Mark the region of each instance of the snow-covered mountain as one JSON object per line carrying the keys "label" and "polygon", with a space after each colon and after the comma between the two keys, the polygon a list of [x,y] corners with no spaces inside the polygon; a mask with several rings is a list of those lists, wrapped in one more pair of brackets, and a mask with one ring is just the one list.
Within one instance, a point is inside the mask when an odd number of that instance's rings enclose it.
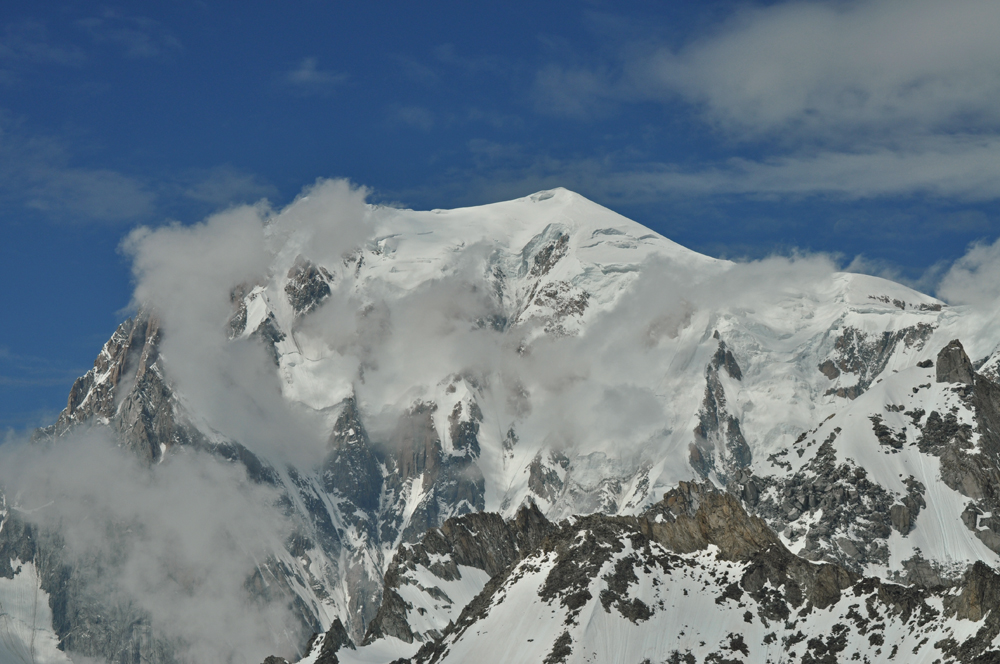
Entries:
{"label": "snow-covered mountain", "polygon": [[[997,385],[1000,335],[993,311],[952,306],[885,279],[836,271],[822,258],[734,263],[702,256],[569,191],[558,189],[483,207],[423,212],[365,205],[343,183],[325,183],[277,214],[260,208],[228,212],[195,228],[137,232],[131,237],[141,309],[107,341],[92,370],[75,383],[59,421],[36,436],[39,446],[70,445],[84,431],[108,431],[156,474],[179,459],[220,459],[243,470],[246,482],[271,492],[287,526],[245,572],[245,589],[256,604],[290,607],[295,627],[274,628],[283,655],[333,659],[444,661],[504,652],[511,630],[526,634],[513,657],[522,661],[699,660],[715,655],[764,662],[813,650],[757,646],[838,636],[856,603],[887,624],[883,642],[851,636],[840,651],[878,662],[894,645],[912,650],[909,618],[918,605],[932,638],[957,640],[936,657],[966,659],[959,651],[971,623],[953,600],[1000,560],[1000,389]],[[13,583],[30,573],[53,607],[49,627],[66,650],[116,661],[124,645],[92,636],[112,620],[72,608],[79,565],[57,553],[44,565],[26,538],[59,538],[11,500],[0,534],[0,559],[17,561],[5,575]],[[738,554],[721,554],[718,541],[683,550],[654,532],[666,493],[688,481],[709,482],[754,519],[762,541]],[[774,555],[798,584],[833,569],[839,596],[810,602],[824,612],[778,620],[766,591],[745,580]],[[170,661],[170,641],[141,602],[119,618],[133,627],[123,642],[144,661]],[[580,603],[548,587],[561,564],[580,567]],[[752,596],[750,601],[720,585],[720,573]],[[678,627],[682,621],[716,623],[711,629]],[[805,605],[784,594],[787,615]]]}

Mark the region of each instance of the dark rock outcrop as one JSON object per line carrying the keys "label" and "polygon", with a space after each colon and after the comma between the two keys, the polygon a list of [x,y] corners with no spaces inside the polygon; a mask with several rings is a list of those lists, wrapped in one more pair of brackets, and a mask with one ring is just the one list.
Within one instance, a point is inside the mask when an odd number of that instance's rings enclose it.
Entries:
{"label": "dark rock outcrop", "polygon": [[[469,419],[462,421],[460,412],[450,423],[457,438],[452,437],[454,445],[457,441],[465,455],[445,454],[433,417],[437,404],[418,401],[400,417],[392,437],[394,446],[385,450],[385,462],[389,470],[385,486],[393,496],[400,497],[407,482],[419,478],[423,497],[412,514],[402,534],[402,541],[413,542],[426,531],[439,525],[447,517],[480,511],[485,508],[485,481],[477,464],[479,444],[475,438],[478,433],[477,408],[468,414]],[[397,528],[402,524],[401,517],[383,521],[381,537],[382,541],[392,541]]]}
{"label": "dark rock outcrop", "polygon": [[781,542],[762,518],[748,515],[735,496],[717,490],[709,483],[702,484],[682,482],[676,488],[665,494],[663,500],[650,508],[642,517],[642,529],[654,540],[673,551],[684,553],[700,550],[715,544],[725,558],[736,560],[746,559],[753,552],[777,545]]}
{"label": "dark rock outcrop", "polygon": [[[808,559],[834,561],[847,568],[859,572],[869,563],[886,564],[888,560],[887,540],[892,530],[892,507],[899,500],[867,476],[867,471],[851,461],[837,459],[835,443],[841,432],[837,427],[824,438],[817,435],[822,428],[802,434],[793,447],[801,449],[814,445],[819,445],[812,460],[795,473],[782,478],[760,477],[745,471],[727,486],[728,491],[741,498],[748,509],[765,519],[772,528],[781,531],[792,542],[806,541],[800,556]],[[898,525],[908,533],[924,504],[923,494],[925,489],[920,483],[907,478],[908,491],[899,504],[906,507],[907,513],[896,515]],[[803,525],[796,523],[821,509],[823,517],[820,522]],[[899,434],[886,429],[885,435],[898,445]]]}
{"label": "dark rock outcrop", "polygon": [[491,576],[497,575],[535,548],[554,527],[533,504],[522,507],[511,521],[506,521],[497,514],[480,512],[446,520],[439,528],[429,530],[420,542],[410,546],[401,546],[386,572],[381,605],[375,618],[368,627],[364,642],[368,643],[385,636],[392,636],[409,643],[415,638],[407,621],[407,607],[397,591],[401,584],[407,583],[406,573],[422,565],[444,581],[462,578],[458,566],[472,567],[483,570]]}
{"label": "dark rock outcrop", "polygon": [[330,444],[333,449],[324,464],[323,473],[324,488],[330,493],[335,493],[348,500],[357,508],[366,512],[377,511],[382,491],[383,481],[382,472],[377,456],[373,451],[354,398],[349,398],[345,402],[331,433]]}
{"label": "dark rock outcrop", "polygon": [[[411,661],[427,664],[447,659],[451,644],[475,634],[475,628],[523,575],[537,573],[541,567],[531,561],[546,561],[546,576],[539,590],[539,606],[558,610],[568,626],[547,656],[545,661],[564,661],[576,646],[570,633],[581,610],[597,600],[606,612],[614,612],[638,626],[664,607],[641,602],[631,591],[639,573],[683,574],[702,563],[683,557],[712,545],[719,547],[719,558],[742,561],[735,579],[711,563],[697,575],[720,593],[715,602],[743,612],[743,622],[759,622],[771,630],[763,644],[769,660],[776,654],[791,661],[827,662],[895,659],[901,645],[926,659],[967,663],[996,661],[1000,654],[991,644],[1000,633],[1000,619],[992,609],[1000,603],[1000,575],[982,563],[972,566],[955,589],[938,583],[931,588],[915,585],[905,586],[859,575],[833,563],[815,564],[791,554],[761,520],[747,514],[734,497],[715,490],[710,484],[681,484],[641,518],[591,515],[557,524],[534,550],[493,578],[439,639],[425,643]],[[735,633],[704,661],[733,661],[723,655],[738,652],[753,661],[754,646]],[[971,636],[959,642],[946,622],[950,617],[980,623]],[[677,652],[662,654],[666,661],[697,661]],[[848,637],[852,632],[866,639],[851,646]],[[597,578],[613,557],[617,558],[610,571]],[[673,596],[671,602],[684,603],[684,597]],[[929,637],[918,641],[917,633]]]}
{"label": "dark rock outcrop", "polygon": [[[951,391],[957,398],[959,404],[943,414],[933,411],[925,417],[917,443],[920,451],[940,457],[941,479],[946,485],[972,500],[961,517],[966,526],[990,549],[1000,552],[1000,519],[984,515],[1000,513],[1000,385],[975,371],[959,340],[953,340],[939,352],[937,364],[937,382],[952,384]],[[961,421],[958,416],[963,410],[972,412],[975,426]]]}
{"label": "dark rock outcrop", "polygon": [[717,350],[708,364],[705,374],[706,382],[705,396],[698,413],[699,421],[694,430],[694,440],[689,447],[689,464],[703,478],[707,478],[713,471],[721,481],[726,482],[733,474],[750,465],[752,458],[751,449],[745,438],[738,418],[729,410],[726,393],[720,375],[722,369],[734,380],[742,380],[742,372],[732,353],[720,338]]}
{"label": "dark rock outcrop", "polygon": [[960,341],[955,339],[942,349],[938,355],[936,365],[936,382],[961,383],[971,386],[974,382],[975,370]]}
{"label": "dark rock outcrop", "polygon": [[[915,326],[884,332],[880,335],[871,335],[851,326],[845,327],[834,343],[834,357],[820,364],[820,370],[832,380],[838,378],[842,381],[840,386],[830,388],[826,393],[853,400],[866,391],[884,370],[900,346],[921,349],[932,334],[934,327],[927,323],[920,323]],[[843,385],[847,374],[855,376],[855,384]]]}
{"label": "dark rock outcrop", "polygon": [[329,271],[299,256],[287,274],[288,281],[285,287],[285,292],[295,314],[302,315],[309,313],[321,304],[331,294],[330,283],[334,280]]}
{"label": "dark rock outcrop", "polygon": [[159,360],[159,345],[163,334],[159,318],[145,309],[123,322],[105,345],[91,370],[73,383],[67,404],[54,425],[37,431],[35,438],[63,436],[81,426],[90,426],[97,423],[109,426],[123,445],[149,464],[159,460],[164,452],[176,444],[190,444],[199,438],[193,428],[178,420],[173,394],[165,379]]}
{"label": "dark rock outcrop", "polygon": [[[748,515],[735,497],[716,489],[709,484],[682,483],[664,496],[664,500],[640,517],[590,515],[559,523],[525,559],[555,559],[538,594],[541,601],[566,611],[566,625],[575,625],[579,612],[593,599],[592,583],[611,558],[623,554],[627,542],[633,553],[619,558],[611,572],[601,578],[599,601],[606,611],[615,611],[635,624],[649,619],[657,609],[632,596],[629,589],[636,580],[637,569],[659,568],[667,572],[691,565],[678,556],[717,545],[720,558],[748,562],[744,576],[725,590],[737,599],[745,592],[753,598],[763,619],[787,620],[794,609],[822,609],[834,604],[860,577],[834,564],[812,564],[789,553],[762,519]],[[425,643],[414,657],[413,662],[437,662],[448,652],[447,644],[459,638],[486,616],[495,596],[506,584],[517,582],[516,562],[495,576],[437,641]],[[573,649],[568,631],[560,652],[552,661],[559,661]],[[775,596],[775,587],[784,590]]]}
{"label": "dark rock outcrop", "polygon": [[[316,633],[305,648],[306,658],[312,657],[313,664],[340,664],[337,654],[342,648],[356,649],[340,619],[336,618],[330,628],[324,633]],[[269,656],[263,664],[269,664],[273,658],[276,664],[280,664],[286,660]]]}

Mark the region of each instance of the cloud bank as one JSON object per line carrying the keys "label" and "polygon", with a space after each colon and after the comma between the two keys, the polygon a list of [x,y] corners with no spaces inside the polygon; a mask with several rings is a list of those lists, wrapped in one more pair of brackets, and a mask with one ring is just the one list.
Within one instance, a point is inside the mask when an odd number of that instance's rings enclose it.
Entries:
{"label": "cloud bank", "polygon": [[665,164],[650,164],[639,173],[620,175],[621,187],[670,193],[679,191],[740,194],[817,194],[851,198],[921,194],[972,200],[992,200],[1000,196],[1000,183],[989,166],[1000,157],[1000,78],[1000,5],[988,0],[962,0],[945,4],[928,0],[864,0],[849,2],[785,2],[762,7],[745,7],[678,48],[654,43],[621,45],[618,62],[589,67],[551,63],[538,71],[534,93],[541,111],[581,118],[626,104],[656,102],[669,111],[682,103],[727,140],[765,154],[704,168],[680,168]]}
{"label": "cloud bank", "polygon": [[[284,607],[253,602],[245,587],[246,579],[277,545],[289,527],[275,505],[279,496],[273,490],[249,482],[242,467],[222,462],[206,454],[186,450],[154,468],[144,467],[96,431],[77,434],[46,445],[9,440],[0,447],[0,479],[9,509],[20,518],[60,534],[62,545],[59,552],[61,563],[75,566],[77,603],[92,598],[135,622],[148,618],[156,636],[172,644],[183,661],[260,661],[261,653],[294,651],[298,637],[293,620]],[[116,616],[108,615],[110,629]]]}

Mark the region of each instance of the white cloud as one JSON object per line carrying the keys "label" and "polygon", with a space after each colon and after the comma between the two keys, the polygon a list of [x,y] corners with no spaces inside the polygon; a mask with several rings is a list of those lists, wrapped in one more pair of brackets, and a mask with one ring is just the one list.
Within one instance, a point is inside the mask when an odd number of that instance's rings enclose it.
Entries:
{"label": "white cloud", "polygon": [[995,167],[1000,161],[1000,136],[956,135],[915,140],[909,147],[897,149],[881,147],[857,151],[824,150],[807,154],[799,153],[756,160],[732,158],[723,165],[685,171],[666,165],[647,165],[641,170],[620,172],[607,178],[604,186],[608,192],[618,195],[697,194],[736,194],[766,196],[798,196],[819,194],[852,199],[919,194],[973,201],[1000,198],[1000,171]]}
{"label": "white cloud", "polygon": [[826,194],[854,198],[922,194],[971,200],[992,200],[1000,196],[1000,177],[995,166],[1000,155],[1000,13],[1000,4],[990,0],[861,0],[847,1],[786,2],[736,11],[730,18],[680,47],[622,45],[618,61],[588,68],[552,63],[537,74],[535,91],[541,110],[581,119],[605,113],[623,103],[658,101],[672,114],[684,109],[721,133],[732,153],[744,157],[698,166],[649,163],[614,169],[608,174],[622,191],[788,195]]}
{"label": "white cloud", "polygon": [[107,607],[132,612],[134,621],[149,616],[155,635],[168,638],[178,649],[181,662],[260,661],[267,653],[294,650],[298,637],[294,619],[283,605],[252,602],[245,583],[260,561],[277,548],[292,526],[276,506],[279,496],[273,488],[251,483],[242,467],[187,449],[154,468],[145,467],[95,430],[44,444],[8,439],[0,448],[0,484],[4,489],[6,504],[20,518],[59,532],[61,562],[75,566],[76,602],[96,597]]}
{"label": "white cloud", "polygon": [[938,296],[946,301],[956,304],[970,304],[985,307],[992,312],[1000,298],[1000,239],[992,244],[978,243],[973,244],[965,255],[954,263],[944,275],[938,289]]}
{"label": "white cloud", "polygon": [[661,91],[674,91],[705,108],[708,117],[733,132],[805,132],[823,135],[850,130],[931,131],[947,127],[1000,126],[1000,41],[996,37],[1000,24],[1000,5],[990,0],[965,0],[943,3],[932,0],[866,0],[858,2],[791,2],[740,12],[716,31],[674,53],[662,49],[647,62],[637,66],[648,82],[659,82]]}
{"label": "white cloud", "polygon": [[[168,377],[212,429],[270,459],[291,460],[304,468],[324,455],[328,431],[322,415],[286,402],[271,358],[257,341],[229,342],[227,323],[234,311],[230,296],[234,286],[265,282],[274,261],[287,258],[289,264],[300,254],[321,264],[334,264],[371,233],[367,223],[366,191],[343,181],[319,181],[278,214],[265,205],[235,207],[214,215],[198,225],[184,226],[177,224],[156,229],[140,228],[131,233],[122,246],[132,258],[136,285],[134,296],[135,305],[151,307],[161,319],[163,332],[161,350],[167,361]],[[295,248],[292,257],[280,252]]]}

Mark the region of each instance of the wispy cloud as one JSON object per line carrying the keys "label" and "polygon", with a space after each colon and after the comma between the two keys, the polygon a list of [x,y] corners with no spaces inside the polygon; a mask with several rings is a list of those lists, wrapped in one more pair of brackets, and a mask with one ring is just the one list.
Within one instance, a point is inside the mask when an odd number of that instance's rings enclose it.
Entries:
{"label": "wispy cloud", "polygon": [[110,169],[85,167],[74,164],[68,148],[58,138],[25,134],[15,123],[0,121],[0,197],[28,208],[43,212],[47,217],[60,220],[75,221],[121,223],[147,217],[155,210],[156,195],[147,183],[136,177]]}
{"label": "wispy cloud", "polygon": [[459,52],[452,43],[445,43],[437,46],[433,49],[435,59],[442,64],[461,69],[470,74],[490,73],[495,74],[503,74],[505,70],[504,62],[500,58],[493,56],[472,56]]}
{"label": "wispy cloud", "polygon": [[537,72],[534,84],[534,95],[537,108],[544,113],[559,116],[581,119],[607,115],[618,105],[630,98],[631,94],[612,78],[607,71],[599,68],[569,67],[558,63],[549,63]]}
{"label": "wispy cloud", "polygon": [[32,171],[26,193],[25,206],[58,217],[82,216],[90,220],[113,222],[128,222],[149,216],[154,210],[155,194],[145,185],[133,177],[113,170],[65,167],[40,164]]}
{"label": "wispy cloud", "polygon": [[87,371],[86,367],[70,366],[52,359],[16,353],[4,346],[0,346],[0,386],[9,387],[42,387],[67,385]]}
{"label": "wispy cloud", "polygon": [[303,94],[326,94],[336,87],[347,81],[349,77],[346,73],[320,69],[317,57],[306,57],[299,63],[297,67],[285,73],[284,81]]}
{"label": "wispy cloud", "polygon": [[11,209],[19,208],[37,211],[46,220],[62,223],[117,224],[151,223],[170,214],[202,214],[225,207],[276,197],[279,193],[275,186],[255,174],[231,165],[192,169],[176,173],[138,174],[79,163],[71,144],[57,136],[33,134],[0,112],[0,199]]}
{"label": "wispy cloud", "polygon": [[660,94],[674,92],[703,107],[707,117],[729,131],[749,134],[793,132],[839,142],[853,142],[856,131],[863,130],[863,140],[872,140],[872,131],[898,133],[939,131],[957,127],[997,128],[1000,124],[1000,40],[995,39],[1000,23],[1000,5],[989,0],[960,0],[944,4],[930,0],[868,0],[861,2],[794,2],[738,13],[717,32],[676,52],[661,49],[637,69],[638,79],[653,83]]}
{"label": "wispy cloud", "polygon": [[156,58],[183,50],[181,42],[160,22],[145,17],[125,16],[107,9],[100,17],[90,17],[78,20],[77,25],[86,31],[94,42],[112,44],[122,48],[126,56],[133,58]]}
{"label": "wispy cloud", "polygon": [[609,192],[620,195],[691,194],[734,194],[766,197],[820,195],[854,200],[887,196],[906,196],[917,194],[968,201],[982,201],[1000,198],[1000,172],[995,168],[1000,161],[1000,136],[952,135],[916,139],[907,147],[877,147],[855,151],[823,150],[805,153],[801,152],[757,160],[737,158],[697,170],[684,170],[668,164],[648,164],[640,169],[614,173],[605,185]]}
{"label": "wispy cloud", "polygon": [[0,60],[26,62],[38,64],[54,64],[74,66],[81,65],[85,58],[83,51],[73,46],[66,46],[53,43],[44,24],[38,21],[27,20],[5,26],[0,41]]}
{"label": "wispy cloud", "polygon": [[968,252],[951,266],[943,276],[938,291],[939,297],[956,304],[970,304],[984,307],[986,311],[997,312],[997,303],[1000,299],[1000,239],[992,244],[976,243],[970,246]]}

